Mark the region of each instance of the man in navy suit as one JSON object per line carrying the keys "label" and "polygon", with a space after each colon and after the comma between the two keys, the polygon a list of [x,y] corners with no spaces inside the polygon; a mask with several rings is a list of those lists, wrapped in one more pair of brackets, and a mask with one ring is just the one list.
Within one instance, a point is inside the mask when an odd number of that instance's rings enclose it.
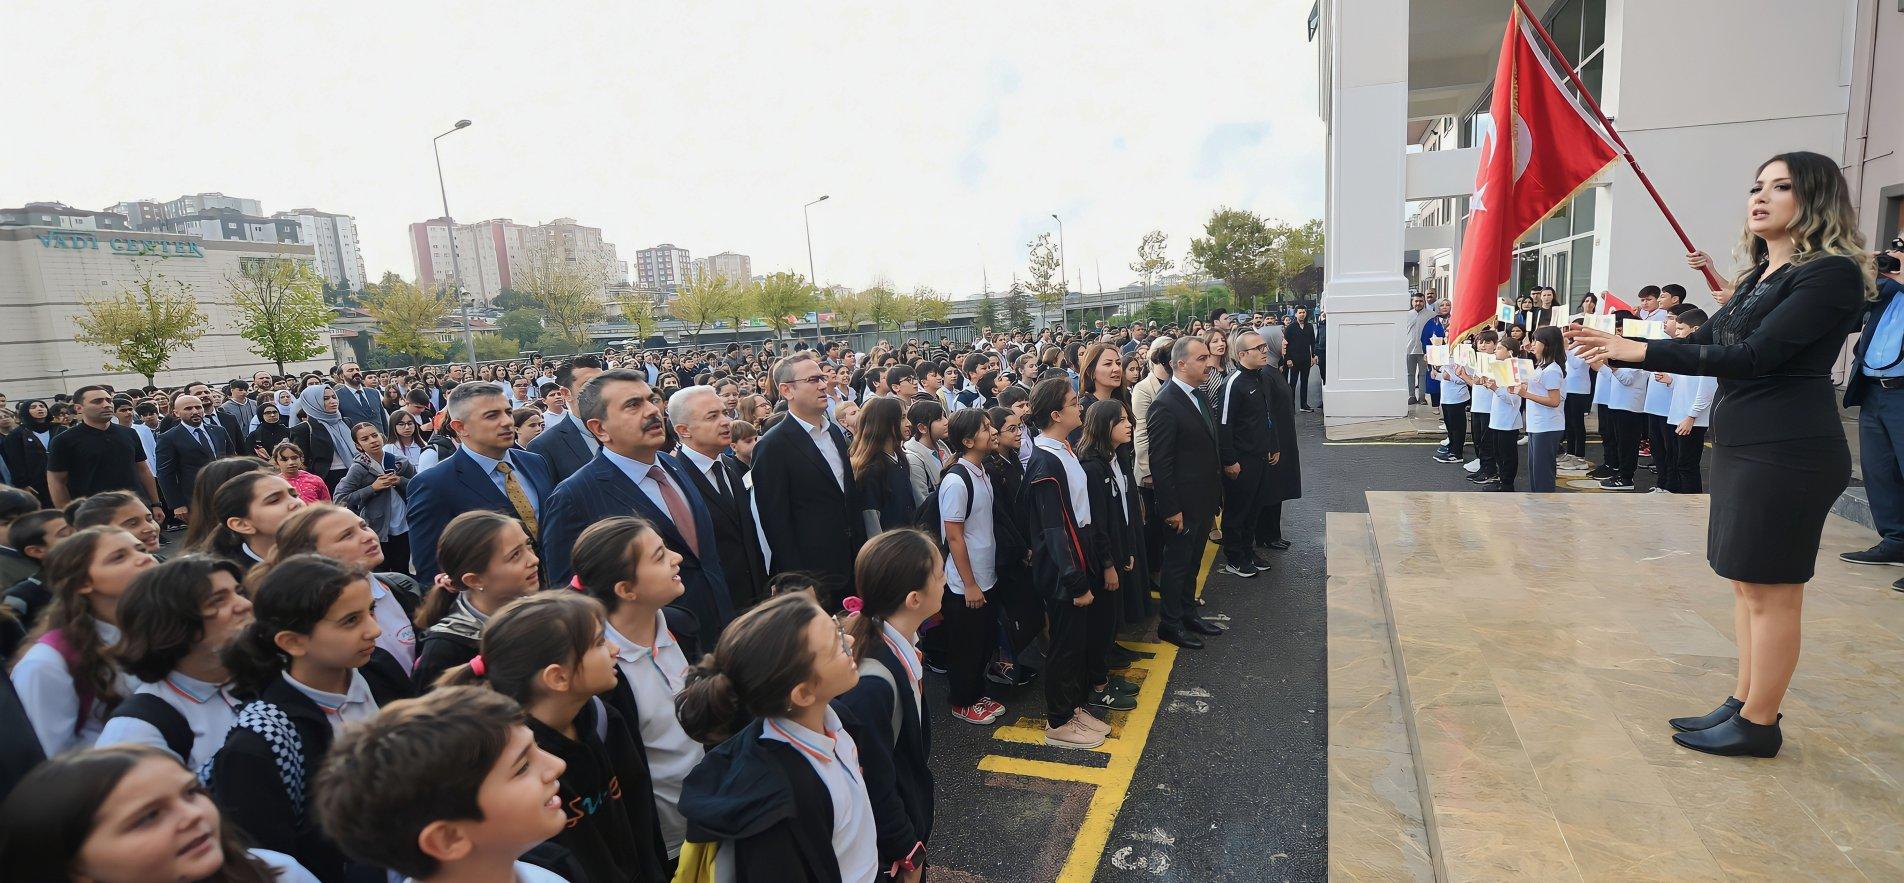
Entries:
{"label": "man in navy suit", "polygon": [[335,388],[339,403],[339,413],[352,428],[359,423],[367,422],[377,427],[380,432],[388,432],[387,415],[383,408],[381,390],[365,386],[362,370],[356,363],[347,363],[342,366],[340,374],[343,384]]}
{"label": "man in navy suit", "polygon": [[449,426],[461,443],[455,453],[410,480],[407,500],[414,571],[420,583],[427,585],[438,572],[436,545],[442,530],[455,516],[467,511],[487,509],[519,518],[531,539],[537,539],[547,500],[554,488],[547,460],[533,453],[512,448],[516,431],[506,397],[498,387],[484,382],[459,384],[448,398]]}
{"label": "man in navy suit", "polygon": [[173,504],[173,516],[182,521],[188,517],[186,502],[190,500],[198,472],[212,460],[232,454],[234,450],[223,429],[213,420],[206,420],[204,403],[195,396],[181,393],[173,398],[173,414],[178,423],[158,436],[155,447],[158,483],[165,499]]}
{"label": "man in navy suit", "polygon": [[541,552],[544,567],[552,585],[564,585],[572,578],[571,552],[576,538],[590,525],[606,517],[639,515],[654,524],[668,548],[682,555],[679,575],[686,590],[674,605],[695,615],[700,646],[711,646],[734,614],[716,546],[716,534],[706,503],[683,467],[660,451],[667,439],[661,403],[641,371],[619,369],[599,374],[582,387],[574,410],[601,444],[601,453],[555,489],[547,504],[548,515]]}
{"label": "man in navy suit", "polygon": [[545,415],[545,429],[529,446],[529,450],[549,460],[555,481],[560,484],[595,457],[600,444],[583,424],[573,405],[579,400],[580,391],[588,381],[602,373],[602,364],[595,356],[582,355],[572,359],[556,372],[555,381],[561,388],[555,395],[562,397],[568,406],[560,412],[553,408]]}

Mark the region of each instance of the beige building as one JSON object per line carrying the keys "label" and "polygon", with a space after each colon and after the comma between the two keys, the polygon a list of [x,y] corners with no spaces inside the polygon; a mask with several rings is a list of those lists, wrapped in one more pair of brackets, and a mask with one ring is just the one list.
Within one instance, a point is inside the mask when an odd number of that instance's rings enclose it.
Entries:
{"label": "beige building", "polygon": [[1904,209],[1904,133],[1904,74],[1900,74],[1899,62],[1904,59],[1904,4],[1893,0],[1856,0],[1856,34],[1853,44],[1853,74],[1843,156],[1847,179],[1857,200],[1864,233],[1875,248],[1904,232],[1900,216]]}
{"label": "beige building", "polygon": [[[469,224],[455,224],[454,254],[462,285],[479,304],[488,305],[505,289],[522,290],[535,261],[549,260],[558,265],[582,269],[600,278],[605,298],[608,287],[627,278],[626,264],[618,259],[615,245],[604,240],[600,229],[581,225],[572,218],[560,218],[540,226],[520,225],[509,219],[492,219]],[[410,241],[417,281],[425,285],[451,285],[451,220],[438,218],[410,224]]]}
{"label": "beige building", "polygon": [[[259,369],[275,371],[275,366],[250,352],[250,343],[238,336],[226,279],[237,276],[243,260],[265,258],[315,259],[310,245],[208,240],[193,236],[62,225],[9,223],[0,227],[0,389],[15,399],[70,391],[91,383],[108,383],[119,389],[145,385],[143,376],[105,371],[108,354],[73,340],[74,321],[85,299],[130,287],[146,274],[160,274],[189,288],[209,322],[204,336],[176,355],[155,381],[164,386],[192,380],[219,381],[247,375]],[[330,360],[286,364],[287,370],[326,370]]]}

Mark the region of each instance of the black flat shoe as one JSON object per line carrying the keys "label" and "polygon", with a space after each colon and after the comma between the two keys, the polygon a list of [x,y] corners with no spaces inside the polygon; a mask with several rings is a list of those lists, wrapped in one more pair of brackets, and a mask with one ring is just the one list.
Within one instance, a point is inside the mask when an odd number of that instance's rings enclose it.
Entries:
{"label": "black flat shoe", "polygon": [[1184,627],[1190,631],[1201,635],[1214,636],[1223,634],[1224,630],[1220,627],[1199,619],[1191,619],[1186,622]]}
{"label": "black flat shoe", "polygon": [[1175,629],[1159,628],[1158,633],[1158,638],[1163,641],[1185,649],[1203,649],[1205,645],[1201,639],[1193,635],[1186,634]]}
{"label": "black flat shoe", "polygon": [[1742,756],[1769,758],[1776,756],[1782,744],[1782,732],[1778,723],[1771,725],[1757,725],[1736,714],[1724,722],[1706,730],[1679,733],[1672,736],[1675,743],[1699,752],[1721,756]]}
{"label": "black flat shoe", "polygon": [[1730,696],[1717,709],[1703,716],[1674,718],[1669,720],[1669,725],[1679,732],[1696,732],[1709,729],[1737,715],[1743,705],[1742,701]]}
{"label": "black flat shoe", "polygon": [[1278,539],[1268,544],[1271,549],[1279,551],[1286,550],[1291,547],[1291,543],[1285,539]]}

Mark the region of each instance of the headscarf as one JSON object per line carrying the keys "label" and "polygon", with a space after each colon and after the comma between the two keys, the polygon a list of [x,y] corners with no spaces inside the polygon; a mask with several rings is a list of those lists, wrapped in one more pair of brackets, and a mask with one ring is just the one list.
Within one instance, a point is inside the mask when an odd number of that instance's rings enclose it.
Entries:
{"label": "headscarf", "polygon": [[287,427],[296,425],[299,407],[298,399],[288,390],[279,389],[273,392],[273,401],[277,406],[281,419],[281,423]]}
{"label": "headscarf", "polygon": [[1256,330],[1267,346],[1267,354],[1270,366],[1280,367],[1284,358],[1283,348],[1285,343],[1285,328],[1281,325],[1268,325]]}
{"label": "headscarf", "polygon": [[[51,431],[53,427],[50,421],[52,405],[44,400],[32,399],[26,399],[17,403],[17,411],[20,424],[30,432],[38,433]],[[39,418],[32,417],[29,412],[32,406],[37,403],[45,407],[46,416]]]}
{"label": "headscarf", "polygon": [[[298,395],[298,402],[305,420],[317,422],[327,431],[334,445],[334,460],[348,461],[357,452],[349,429],[340,413],[324,411],[322,400],[325,393],[330,387],[320,384],[306,388]],[[313,470],[328,469],[330,464],[310,464]]]}
{"label": "headscarf", "polygon": [[[258,410],[259,416],[253,419],[248,439],[253,447],[261,447],[268,453],[272,451],[278,443],[285,440],[289,434],[277,405],[269,401],[260,403]],[[274,423],[263,423],[262,416],[267,409],[279,415],[281,419]]]}

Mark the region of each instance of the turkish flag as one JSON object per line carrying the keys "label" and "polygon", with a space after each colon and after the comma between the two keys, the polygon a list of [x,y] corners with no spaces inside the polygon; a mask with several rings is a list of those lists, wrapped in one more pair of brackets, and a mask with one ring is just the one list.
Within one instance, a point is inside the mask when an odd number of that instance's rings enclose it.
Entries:
{"label": "turkish flag", "polygon": [[1565,88],[1566,78],[1543,51],[1530,23],[1517,6],[1507,25],[1496,73],[1491,108],[1492,130],[1484,141],[1461,252],[1456,266],[1450,324],[1457,340],[1494,321],[1501,286],[1511,281],[1513,245],[1525,234],[1567,203],[1582,187],[1620,156],[1614,140],[1595,114]]}

